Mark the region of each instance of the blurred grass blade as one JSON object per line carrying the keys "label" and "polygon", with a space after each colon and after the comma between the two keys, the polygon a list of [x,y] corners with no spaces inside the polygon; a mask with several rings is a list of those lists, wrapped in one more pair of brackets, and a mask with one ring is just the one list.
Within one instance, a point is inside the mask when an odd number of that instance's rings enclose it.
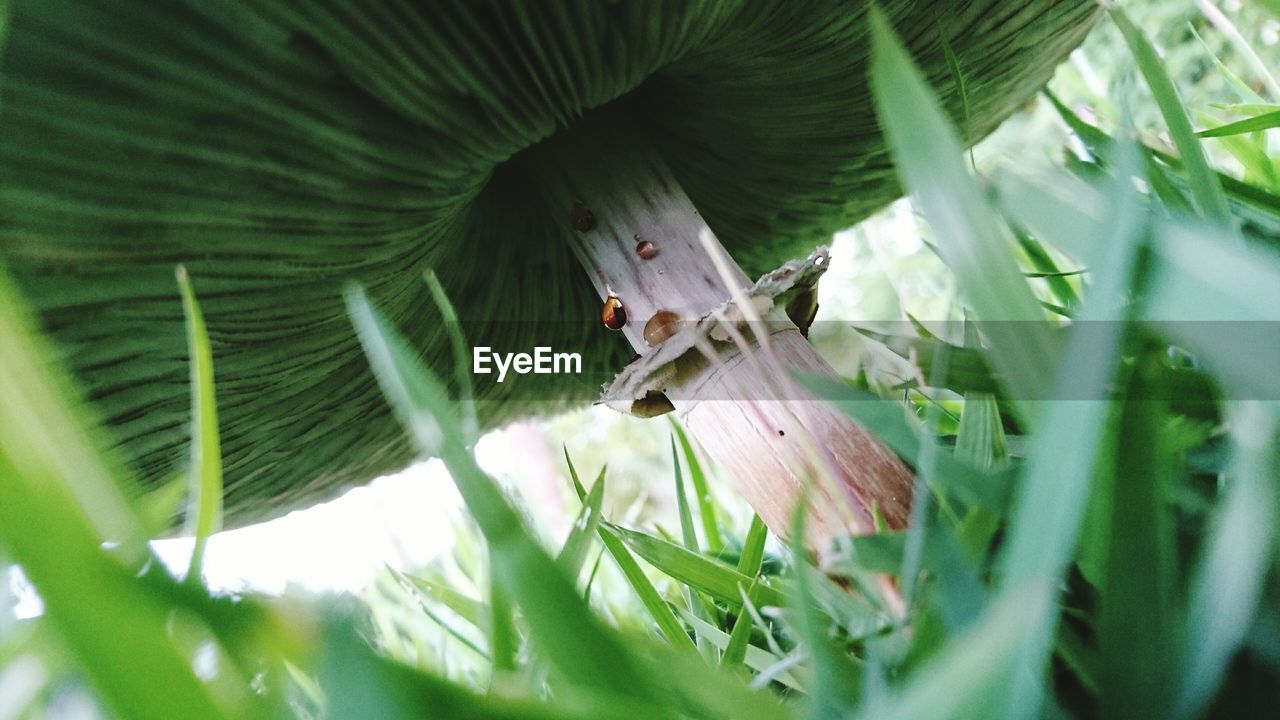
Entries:
{"label": "blurred grass blade", "polygon": [[[163,720],[174,718],[224,718],[246,709],[247,687],[236,688],[233,674],[225,674],[215,688],[204,685],[192,671],[191,658],[171,637],[171,607],[140,583],[135,575],[150,558],[142,525],[133,512],[92,439],[80,428],[84,412],[71,401],[70,380],[51,362],[54,355],[35,332],[36,324],[4,274],[0,271],[0,376],[7,380],[0,385],[0,546],[23,570],[40,595],[48,622],[59,630],[70,651],[109,708],[123,717]],[[115,551],[102,549],[109,542]]]}
{"label": "blurred grass blade", "polygon": [[[1280,101],[1280,87],[1268,66],[1259,56],[1248,40],[1243,36],[1238,28],[1217,5],[1210,0],[1196,0],[1197,4],[1208,20],[1228,39],[1233,50],[1240,55],[1272,97]],[[1249,99],[1260,99],[1257,94],[1242,81],[1235,77],[1233,84],[1245,85],[1243,96]],[[1223,68],[1225,72],[1230,72],[1217,57],[1213,56],[1215,63]],[[1204,45],[1202,38],[1200,42]]]}
{"label": "blurred grass blade", "polygon": [[[955,91],[959,99],[961,108],[961,123],[962,137],[967,141],[972,140],[972,127],[970,103],[963,73],[957,56],[943,29],[939,26],[938,30],[945,61],[955,87]],[[971,167],[976,171],[975,149],[971,146],[967,153]]]}
{"label": "blurred grass blade", "polygon": [[[1094,282],[1071,335],[1057,373],[1055,396],[1083,400],[1061,400],[1048,404],[1036,437],[1036,449],[1030,459],[1014,506],[999,563],[1002,592],[1011,593],[1026,588],[1055,587],[1071,560],[1089,495],[1095,460],[1102,444],[1110,403],[1103,399],[1115,373],[1125,327],[1124,302],[1129,291],[1144,237],[1142,205],[1132,180],[1140,164],[1136,146],[1130,146],[1119,163],[1108,194],[1116,199],[1104,227],[1111,229],[1105,239],[1106,257],[1096,266]],[[1043,700],[1043,668],[1049,657],[1057,614],[1043,614],[1041,623],[1024,627],[1017,665],[1025,670],[1012,676],[1006,688],[1006,710],[1011,718],[1025,718],[1039,714]],[[1070,450],[1063,448],[1063,437],[1072,439]]]}
{"label": "blurred grass blade", "polygon": [[[1095,632],[1100,652],[1099,671],[1102,706],[1109,717],[1167,716],[1172,656],[1168,649],[1178,645],[1169,633],[1174,621],[1172,598],[1176,546],[1166,502],[1171,453],[1163,446],[1161,432],[1168,411],[1150,368],[1157,361],[1149,355],[1139,357],[1126,391],[1111,451],[1110,472],[1099,472],[1097,476],[1109,480],[1110,529],[1099,528],[1092,542],[1107,542],[1107,568]],[[1104,480],[1095,492],[1108,490]]]}
{"label": "blurred grass blade", "polygon": [[1162,223],[1155,228],[1158,241],[1151,244],[1154,261],[1145,279],[1147,295],[1143,308],[1143,319],[1170,339],[1196,353],[1200,360],[1211,369],[1233,398],[1268,399],[1280,398],[1280,339],[1280,255],[1254,245],[1233,245],[1221,232],[1199,227]]}
{"label": "blurred grass blade", "polygon": [[[493,576],[521,609],[530,635],[549,661],[566,677],[574,678],[587,685],[629,697],[652,696],[653,688],[648,677],[642,675],[622,643],[598,621],[555,562],[533,539],[495,481],[479,468],[465,442],[441,382],[419,363],[416,355],[371,305],[360,287],[349,287],[346,293],[348,310],[377,379],[399,419],[423,453],[437,453],[446,466],[468,508],[488,542]],[[612,672],[599,672],[607,666]]]}
{"label": "blurred grass blade", "polygon": [[1187,171],[1192,194],[1200,211],[1204,216],[1225,227],[1232,227],[1233,223],[1225,196],[1216,174],[1211,168],[1199,140],[1196,136],[1179,94],[1164,68],[1164,62],[1141,30],[1135,26],[1124,11],[1108,2],[1108,10],[1130,50],[1155,99]]}
{"label": "blurred grass blade", "polygon": [[[1069,278],[1070,276],[1081,274],[1083,271],[1061,271],[1043,244],[1014,227],[1013,231],[1021,248],[1037,272],[1024,274],[1029,277],[1037,277],[1044,278],[1051,292],[1065,308],[1073,308],[1079,304],[1079,298]],[[972,345],[967,340],[965,345]]]}
{"label": "blurred grass blade", "polygon": [[1199,132],[1198,136],[1202,138],[1210,138],[1225,137],[1267,130],[1280,127],[1280,111],[1277,111],[1220,126]]}
{"label": "blurred grass blade", "polygon": [[214,380],[213,356],[204,319],[185,267],[179,265],[176,272],[186,323],[192,410],[188,499],[185,530],[193,536],[194,543],[186,577],[187,583],[202,584],[203,563],[208,537],[221,528],[223,487],[221,450]]}
{"label": "blurred grass blade", "polygon": [[483,602],[463,594],[447,584],[416,576],[402,573],[388,566],[388,570],[397,578],[425,596],[440,603],[476,628],[482,628],[489,613],[488,609]]}
{"label": "blurred grass blade", "polygon": [[515,625],[514,610],[500,582],[491,578],[489,602],[488,630],[490,653],[495,676],[502,672],[514,672],[517,668],[516,656],[519,650],[519,641]]}
{"label": "blurred grass blade", "polygon": [[962,162],[963,147],[924,80],[879,10],[870,12],[873,48],[870,73],[877,114],[900,177],[934,230],[940,255],[956,277],[964,299],[981,321],[982,331],[991,344],[994,360],[1001,371],[1010,397],[1018,401],[1037,398],[1044,377],[1055,367],[1056,346],[1040,306],[1010,252],[1006,232],[985,201]]}
{"label": "blurred grass blade", "polygon": [[719,553],[725,547],[717,516],[717,506],[712,496],[704,469],[693,446],[684,430],[673,417],[671,423],[684,455],[699,509],[699,516],[707,546],[707,550],[713,554]]}
{"label": "blurred grass blade", "polygon": [[591,545],[591,540],[596,534],[602,515],[601,510],[605,486],[605,472],[603,468],[583,502],[581,510],[571,526],[569,533],[556,560],[568,576],[576,581],[581,573],[581,569]]}
{"label": "blurred grass blade", "polygon": [[[987,718],[1003,717],[991,704],[991,698],[1000,692],[1007,677],[1016,668],[1014,655],[1026,626],[1042,624],[1045,616],[1052,608],[1049,587],[1031,586],[1018,593],[1010,592],[990,607],[981,620],[911,674],[909,680],[887,701],[866,708],[856,716],[863,720],[948,720],[959,717]],[[1026,667],[1028,672],[1039,672]]]}
{"label": "blurred grass blade", "polygon": [[1176,695],[1174,718],[1186,719],[1199,717],[1213,697],[1235,653],[1248,633],[1275,546],[1280,470],[1280,406],[1275,402],[1246,401],[1231,405],[1231,434],[1238,454],[1228,478],[1226,497],[1214,519],[1213,529],[1203,547],[1192,580],[1183,644],[1185,655]]}
{"label": "blurred grass blade", "polygon": [[459,394],[459,405],[462,409],[462,431],[469,446],[474,445],[479,435],[479,424],[477,419],[472,382],[470,350],[461,329],[461,324],[455,310],[434,270],[429,268],[423,272],[424,280],[441,315],[442,322],[449,336],[454,356],[455,376]]}

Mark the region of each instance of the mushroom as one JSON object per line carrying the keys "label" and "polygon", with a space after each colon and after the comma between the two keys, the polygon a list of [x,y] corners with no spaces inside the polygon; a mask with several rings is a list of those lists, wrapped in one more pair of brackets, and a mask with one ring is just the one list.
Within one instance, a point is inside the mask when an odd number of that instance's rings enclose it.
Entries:
{"label": "mushroom", "polygon": [[[442,377],[452,377],[448,335],[420,277],[436,267],[473,345],[519,352],[539,345],[582,353],[584,373],[477,382],[478,411],[485,426],[590,401],[632,353],[659,352],[644,341],[644,325],[659,309],[701,319],[750,287],[750,280],[894,199],[899,193],[875,120],[865,77],[868,42],[864,2],[536,3],[251,0],[239,3],[79,0],[12,3],[0,59],[0,259],[29,297],[128,462],[145,484],[162,483],[184,465],[189,416],[182,311],[172,279],[174,264],[185,264],[200,294],[215,352],[229,525],[270,517],[408,464],[415,454],[384,403],[343,310],[341,286],[358,280]],[[779,380],[757,359],[780,359],[785,369],[834,374],[795,328],[771,316],[769,349],[755,358],[751,331],[740,331],[747,350],[705,364],[662,393],[773,529],[785,534],[800,478],[825,461],[857,502],[853,517],[811,522],[817,537],[866,528],[873,505],[894,527],[906,523],[911,477],[904,466],[866,432],[820,402],[751,396]],[[1048,80],[1053,69],[1084,36],[1098,9],[1090,0],[883,1],[881,6],[958,117],[962,106],[942,49],[946,40],[967,83],[967,139],[982,138]],[[610,333],[599,321],[610,288],[625,309],[622,333]],[[796,423],[827,458],[815,460]],[[636,252],[637,234],[662,250]]]}

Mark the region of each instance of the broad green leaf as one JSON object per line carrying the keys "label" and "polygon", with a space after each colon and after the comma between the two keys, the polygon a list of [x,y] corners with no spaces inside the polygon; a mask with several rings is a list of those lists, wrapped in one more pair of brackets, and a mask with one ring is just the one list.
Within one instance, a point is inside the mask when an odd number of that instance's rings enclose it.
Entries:
{"label": "broad green leaf", "polygon": [[489,613],[487,626],[490,652],[495,676],[501,672],[514,672],[517,668],[516,656],[519,650],[519,641],[515,625],[514,610],[500,579],[491,578],[489,598]]}
{"label": "broad green leaf", "polygon": [[223,491],[221,450],[214,382],[213,356],[204,319],[185,267],[179,266],[176,273],[185,316],[190,374],[190,387],[192,410],[188,503],[186,514],[186,531],[192,534],[194,543],[186,580],[194,585],[202,583],[203,560],[208,537],[221,528]]}

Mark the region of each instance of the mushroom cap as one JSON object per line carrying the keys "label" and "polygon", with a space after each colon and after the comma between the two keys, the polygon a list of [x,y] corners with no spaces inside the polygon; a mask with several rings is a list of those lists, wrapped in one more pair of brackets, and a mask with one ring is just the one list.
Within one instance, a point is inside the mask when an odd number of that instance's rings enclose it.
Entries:
{"label": "mushroom cap", "polygon": [[[501,352],[531,351],[535,345],[582,353],[584,374],[475,379],[484,426],[589,400],[631,354],[624,340],[599,325],[600,303],[566,242],[566,208],[548,208],[530,174],[528,150],[589,116],[626,118],[625,129],[659,153],[726,247],[750,275],[804,252],[900,195],[876,122],[866,76],[868,3],[823,1],[657,2],[507,2],[374,0],[21,0],[12,4],[0,64],[0,262],[16,278],[142,483],[161,483],[185,467],[190,413],[185,338],[173,266],[185,263],[205,312],[214,349],[228,519],[234,525],[274,515],[409,463],[415,454],[388,410],[352,331],[340,296],[343,283],[358,281],[442,377],[452,377],[448,337],[420,274],[434,267],[458,309],[468,341]],[[968,141],[985,136],[1047,82],[1055,66],[1082,40],[1098,10],[1093,0],[882,1],[881,6],[957,119],[962,105],[944,56],[944,37],[955,54],[966,88]]]}

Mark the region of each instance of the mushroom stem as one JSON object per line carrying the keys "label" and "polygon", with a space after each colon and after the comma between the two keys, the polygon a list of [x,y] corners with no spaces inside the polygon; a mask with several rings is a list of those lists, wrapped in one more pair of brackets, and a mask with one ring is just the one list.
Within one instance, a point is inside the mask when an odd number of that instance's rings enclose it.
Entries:
{"label": "mushroom stem", "polygon": [[[810,480],[806,543],[821,552],[834,537],[870,532],[877,512],[895,529],[906,525],[913,477],[896,456],[856,422],[796,385],[792,372],[839,377],[789,319],[778,310],[750,331],[733,330],[737,343],[717,343],[716,358],[695,357],[701,368],[677,374],[662,388],[681,419],[725,475],[775,533],[788,536],[797,503]],[[597,134],[581,131],[556,144],[555,160],[541,163],[545,188],[564,209],[561,215],[578,256],[602,299],[617,297],[626,313],[621,331],[638,353],[645,354],[671,334],[655,329],[655,322],[676,318],[683,323],[699,321],[752,286],[751,281],[720,244],[660,157]]]}

